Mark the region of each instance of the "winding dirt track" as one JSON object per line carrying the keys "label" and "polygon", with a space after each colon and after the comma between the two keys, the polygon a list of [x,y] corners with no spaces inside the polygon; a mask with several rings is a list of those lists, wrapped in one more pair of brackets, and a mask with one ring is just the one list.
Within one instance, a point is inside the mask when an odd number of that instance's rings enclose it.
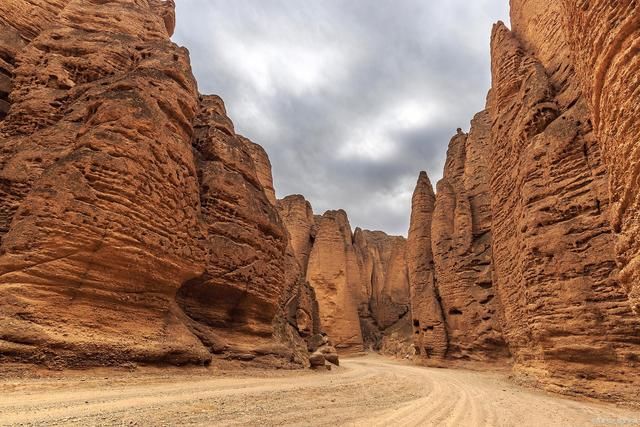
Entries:
{"label": "winding dirt track", "polygon": [[115,378],[99,376],[32,380],[0,380],[0,425],[264,425],[447,426],[541,426],[640,425],[640,413],[610,405],[568,399],[522,388],[510,383],[500,374],[417,367],[370,356],[344,360],[343,367],[331,372],[292,372],[256,377],[228,378],[200,373],[161,375],[121,374]]}

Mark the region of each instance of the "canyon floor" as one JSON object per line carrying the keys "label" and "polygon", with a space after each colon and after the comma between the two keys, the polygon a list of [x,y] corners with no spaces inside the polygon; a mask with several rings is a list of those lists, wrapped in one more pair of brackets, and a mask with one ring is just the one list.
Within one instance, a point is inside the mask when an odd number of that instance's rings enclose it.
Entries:
{"label": "canyon floor", "polygon": [[0,425],[110,425],[117,426],[158,425],[242,425],[379,426],[392,425],[415,426],[541,426],[640,425],[640,411],[591,401],[571,399],[521,387],[510,382],[506,374],[419,367],[374,356],[343,359],[342,366],[329,372],[241,370],[187,369],[115,371],[106,369],[75,372],[46,373],[21,379],[16,373],[5,373],[0,380]]}

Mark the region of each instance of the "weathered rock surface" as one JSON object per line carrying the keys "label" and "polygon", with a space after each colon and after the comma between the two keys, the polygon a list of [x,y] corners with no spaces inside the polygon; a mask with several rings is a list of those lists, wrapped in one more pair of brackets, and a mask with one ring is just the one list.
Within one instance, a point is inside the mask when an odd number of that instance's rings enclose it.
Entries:
{"label": "weathered rock surface", "polygon": [[425,358],[444,358],[447,352],[448,344],[447,330],[440,300],[435,283],[435,267],[433,257],[431,231],[436,198],[432,185],[426,173],[422,171],[419,176],[412,198],[412,207],[406,254],[410,291],[412,322],[416,353]]}
{"label": "weathered rock surface", "polygon": [[269,159],[259,146],[236,134],[219,97],[198,95],[187,52],[169,41],[175,22],[173,1],[130,2],[126,1],[96,2],[42,0],[1,2],[0,11],[0,107],[3,119],[0,126],[0,359],[62,365],[114,364],[123,362],[208,363],[215,356],[286,366],[308,364],[306,345],[300,335],[317,333],[312,319],[302,326],[288,322],[286,310],[292,300],[296,306],[313,306],[314,300],[288,247],[288,235],[276,211]]}
{"label": "weathered rock surface", "polygon": [[[235,134],[232,123],[227,117],[221,98],[214,96],[202,96],[200,102],[200,109],[194,125],[193,147],[196,156],[199,181],[202,219],[208,229],[203,244],[206,252],[205,273],[185,283],[180,289],[177,296],[178,304],[191,319],[191,328],[212,353],[232,358],[239,354],[272,355],[285,355],[290,351],[284,343],[273,342],[274,328],[273,321],[277,314],[287,289],[285,278],[287,236],[276,210],[262,184],[253,159],[256,152],[265,158],[252,142]],[[270,169],[260,174],[265,182],[271,182]]]}
{"label": "weathered rock surface", "polygon": [[[427,300],[440,302],[427,312],[434,316],[444,313],[447,358],[491,358],[512,355],[516,372],[547,388],[573,394],[583,394],[616,399],[633,398],[640,380],[636,370],[640,348],[640,317],[631,310],[636,301],[637,216],[634,210],[638,193],[634,166],[638,127],[638,8],[636,2],[548,2],[533,0],[511,0],[512,31],[499,22],[492,33],[492,85],[486,109],[474,118],[469,135],[459,132],[450,143],[443,179],[439,184],[434,207],[432,193],[418,182],[408,243],[408,258],[416,345],[418,352],[424,345],[420,304]],[[434,289],[414,293],[415,276],[427,277],[435,271]],[[417,236],[422,237],[422,247],[416,252]]]}
{"label": "weathered rock surface", "polygon": [[353,237],[354,244],[360,271],[360,284],[356,290],[356,296],[358,300],[358,309],[365,346],[374,350],[380,350],[385,336],[384,331],[406,316],[409,317],[409,288],[406,264],[406,238],[399,236],[390,236],[383,232],[363,230],[356,228]]}
{"label": "weathered rock surface", "polygon": [[[386,337],[385,330],[401,320],[409,317],[409,290],[406,263],[406,239],[399,236],[389,236],[382,232],[357,229],[352,233],[346,213],[342,211],[331,211],[315,218],[310,204],[301,195],[293,195],[277,201],[278,210],[291,237],[291,246],[312,288],[316,290],[321,320],[321,330],[328,332],[340,352],[360,351],[364,347],[375,350],[380,350]],[[409,332],[407,339],[412,338]]]}
{"label": "weathered rock surface", "polygon": [[638,141],[640,129],[640,6],[636,0],[611,1],[599,0],[588,2],[583,0],[561,1],[564,8],[564,18],[567,23],[566,37],[575,66],[579,83],[591,108],[591,118],[609,174],[609,186],[611,202],[610,219],[616,238],[616,260],[621,270],[618,278],[628,292],[636,313],[640,314],[640,184],[638,180],[640,173],[640,145]]}
{"label": "weathered rock surface", "polygon": [[349,222],[345,211],[338,211],[327,211],[324,215],[316,217],[316,237],[309,258],[306,277],[308,281],[315,290],[320,310],[321,324],[322,329],[327,332],[339,352],[346,353],[360,352],[364,349],[357,308],[357,302],[354,291],[359,282],[359,271]]}
{"label": "weathered rock surface", "polygon": [[190,143],[198,98],[186,51],[170,42],[163,15],[166,5],[160,2],[2,2],[2,16],[26,43],[21,49],[14,43],[14,64],[8,116],[0,124],[0,353],[6,358],[54,364],[112,363],[134,360],[201,363],[210,359],[207,351],[183,324],[174,296],[182,283],[202,273],[204,252],[198,243],[202,238],[196,170]]}
{"label": "weathered rock surface", "polygon": [[309,202],[301,195],[291,195],[277,201],[276,206],[290,236],[290,241],[295,257],[305,274],[316,232],[314,215],[312,208]]}
{"label": "weathered rock surface", "polygon": [[400,236],[390,236],[383,232],[363,230],[356,228],[353,238],[357,253],[361,259],[362,271],[361,275],[366,287],[367,294],[363,295],[364,300],[371,312],[373,318],[381,329],[386,329],[408,313],[409,309],[409,290],[405,259],[406,239]]}
{"label": "weathered rock surface", "polygon": [[[559,388],[575,388],[588,393],[624,393],[629,380],[635,377],[633,363],[640,346],[640,319],[633,315],[626,293],[617,278],[614,243],[609,216],[610,205],[607,190],[607,172],[602,161],[599,141],[592,131],[590,113],[585,102],[570,80],[558,83],[540,60],[523,49],[519,27],[512,33],[501,23],[494,28],[492,40],[492,59],[493,87],[489,101],[492,118],[492,192],[495,283],[504,311],[505,335],[517,366],[563,380]],[[542,28],[554,27],[543,31],[563,33],[562,21],[556,20],[543,21]]]}
{"label": "weathered rock surface", "polygon": [[442,180],[437,183],[437,193],[431,229],[434,261],[436,276],[436,285],[447,329],[449,357],[481,360],[489,358],[508,356],[500,325],[496,296],[492,278],[491,215],[489,186],[488,151],[490,140],[490,121],[487,111],[478,114],[472,122],[471,133],[467,135],[459,130],[450,142]]}
{"label": "weathered rock surface", "polygon": [[246,146],[247,146],[255,167],[258,179],[266,195],[268,200],[272,205],[276,205],[276,199],[271,169],[271,163],[265,150],[259,145],[254,143],[246,138],[239,136]]}

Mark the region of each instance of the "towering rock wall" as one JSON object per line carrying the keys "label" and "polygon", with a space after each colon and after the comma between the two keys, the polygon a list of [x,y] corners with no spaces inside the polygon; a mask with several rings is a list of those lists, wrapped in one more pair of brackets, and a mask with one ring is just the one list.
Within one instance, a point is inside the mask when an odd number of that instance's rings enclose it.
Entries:
{"label": "towering rock wall", "polygon": [[219,97],[199,97],[186,51],[169,41],[175,22],[172,1],[110,2],[19,0],[0,4],[0,123],[0,359],[62,365],[111,364],[131,361],[173,363],[208,363],[214,356],[253,359],[281,365],[306,363],[307,352],[297,324],[287,323],[286,304],[306,298],[312,306],[314,296],[303,288],[302,273],[289,262],[287,233],[276,211],[268,158],[261,148],[236,134]]}
{"label": "towering rock wall", "polygon": [[405,259],[406,239],[400,236],[390,236],[380,231],[369,231],[356,228],[353,239],[361,270],[361,286],[360,303],[363,312],[369,311],[378,328],[383,330],[391,326],[408,313],[409,309],[409,290]]}
{"label": "towering rock wall", "polygon": [[[357,229],[352,233],[346,213],[342,211],[330,211],[321,216],[314,216],[311,206],[301,195],[293,195],[277,201],[277,207],[289,233],[293,252],[306,276],[309,286],[316,294],[319,307],[321,330],[326,331],[341,352],[361,351],[364,347],[379,350],[384,346],[387,328],[394,333],[394,346],[400,353],[406,349],[402,342],[406,339],[405,329],[400,321],[409,322],[409,289],[405,258],[406,240],[398,236],[389,236],[382,232]],[[389,351],[396,354],[389,342]]]}
{"label": "towering rock wall", "polygon": [[405,355],[411,351],[408,347],[411,343],[410,306],[409,285],[406,264],[406,238],[399,236],[390,236],[383,232],[355,229],[353,237],[360,273],[360,279],[356,294],[360,324],[366,348],[393,355]]}
{"label": "towering rock wall", "polygon": [[640,134],[640,5],[636,0],[606,1],[566,0],[562,2],[568,42],[577,70],[577,76],[591,109],[591,118],[609,174],[609,186],[611,201],[610,219],[616,238],[616,259],[621,270],[618,278],[628,292],[636,313],[640,314],[640,184],[638,180],[640,175],[640,146],[637,139]]}
{"label": "towering rock wall", "polygon": [[439,294],[437,292],[431,233],[436,197],[431,183],[426,173],[421,171],[412,198],[410,225],[407,242],[406,256],[410,289],[410,299],[414,340],[417,354],[425,358],[443,358],[447,355],[448,341],[447,332]]}
{"label": "towering rock wall", "polygon": [[195,131],[193,145],[197,161],[202,219],[207,228],[203,245],[206,251],[205,270],[203,274],[187,282],[180,288],[177,298],[179,305],[191,320],[190,327],[213,354],[246,359],[273,354],[287,357],[288,347],[273,342],[274,321],[287,288],[285,278],[287,237],[284,227],[261,182],[271,183],[271,170],[267,169],[260,172],[253,160],[256,152],[263,168],[267,163],[266,154],[250,141],[235,134],[232,122],[228,118],[221,98],[214,96],[202,96],[200,100],[199,112],[194,124]]}
{"label": "towering rock wall", "polygon": [[629,361],[638,349],[638,320],[631,312],[626,293],[616,278],[613,237],[609,221],[609,199],[607,191],[607,173],[600,156],[600,147],[590,125],[590,114],[584,99],[576,94],[568,105],[555,95],[568,93],[564,88],[555,84],[543,64],[524,49],[517,35],[499,23],[494,29],[492,40],[492,59],[493,87],[490,99],[492,119],[492,202],[494,218],[493,237],[496,284],[505,314],[505,333],[518,367],[544,372],[551,377],[561,378],[580,389],[589,390],[602,379],[601,391],[620,390],[619,385],[606,381],[623,382],[633,369]]}
{"label": "towering rock wall", "polygon": [[0,352],[5,356],[35,361],[79,363],[110,363],[127,360],[202,362],[210,355],[180,321],[181,314],[172,297],[182,283],[202,273],[204,253],[198,242],[202,239],[196,169],[190,144],[197,103],[196,84],[191,74],[187,52],[169,41],[170,31],[163,18],[165,2],[15,2],[2,3],[4,19],[10,19],[26,45],[16,53],[8,115],[0,126],[0,226],[2,242],[0,249]]}
{"label": "towering rock wall", "polygon": [[[459,133],[450,143],[446,166],[433,208],[429,192],[414,200],[408,257],[410,278],[417,276],[426,259],[433,259],[435,291],[427,290],[411,296],[415,326],[421,323],[420,302],[438,300],[440,306],[431,308],[432,316],[444,315],[447,357],[513,356],[515,371],[552,390],[611,398],[632,397],[639,381],[637,363],[640,352],[640,317],[631,309],[637,301],[635,198],[638,192],[634,167],[638,117],[637,105],[638,81],[633,71],[638,69],[638,8],[636,2],[548,2],[533,0],[511,0],[512,31],[499,22],[492,33],[492,84],[486,110],[474,118],[469,136]],[[416,264],[412,249],[416,236],[432,240],[420,249],[423,264]],[[424,338],[417,329],[416,346],[421,347]],[[417,213],[423,216],[419,230],[415,231]]]}
{"label": "towering rock wall", "polygon": [[363,343],[357,308],[357,301],[354,292],[359,283],[359,271],[350,227],[346,213],[341,211],[328,211],[324,215],[316,217],[316,223],[317,231],[313,247],[310,254],[306,274],[307,279],[316,292],[320,310],[322,329],[328,333],[338,351],[345,353],[358,352],[363,350]]}
{"label": "towering rock wall", "polygon": [[277,201],[276,206],[281,217],[288,231],[293,252],[300,266],[305,274],[313,243],[315,239],[316,231],[315,219],[311,205],[302,195],[291,195]]}
{"label": "towering rock wall", "polygon": [[438,183],[431,233],[437,287],[448,333],[448,356],[453,358],[482,359],[507,356],[506,344],[503,340],[495,288],[493,282],[491,219],[487,150],[490,139],[490,119],[487,111],[483,111],[473,119],[470,135],[459,132],[450,142],[443,177]]}

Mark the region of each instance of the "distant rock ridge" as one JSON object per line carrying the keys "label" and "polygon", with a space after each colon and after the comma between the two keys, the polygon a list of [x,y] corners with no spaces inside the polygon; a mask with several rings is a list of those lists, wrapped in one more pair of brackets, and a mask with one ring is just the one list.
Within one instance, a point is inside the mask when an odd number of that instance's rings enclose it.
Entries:
{"label": "distant rock ridge", "polygon": [[[319,307],[321,328],[327,332],[338,351],[344,354],[361,352],[366,349],[383,350],[395,354],[409,351],[406,347],[411,346],[409,320],[409,289],[405,257],[406,239],[399,236],[390,236],[380,231],[370,231],[357,228],[352,231],[346,212],[342,210],[330,211],[314,216],[310,203],[300,195],[291,195],[277,201],[277,207],[290,235],[295,255],[306,274],[306,279],[315,291]],[[386,330],[395,332],[393,340],[385,335]],[[407,341],[404,348],[399,341]],[[403,321],[408,327],[403,328]]]}

